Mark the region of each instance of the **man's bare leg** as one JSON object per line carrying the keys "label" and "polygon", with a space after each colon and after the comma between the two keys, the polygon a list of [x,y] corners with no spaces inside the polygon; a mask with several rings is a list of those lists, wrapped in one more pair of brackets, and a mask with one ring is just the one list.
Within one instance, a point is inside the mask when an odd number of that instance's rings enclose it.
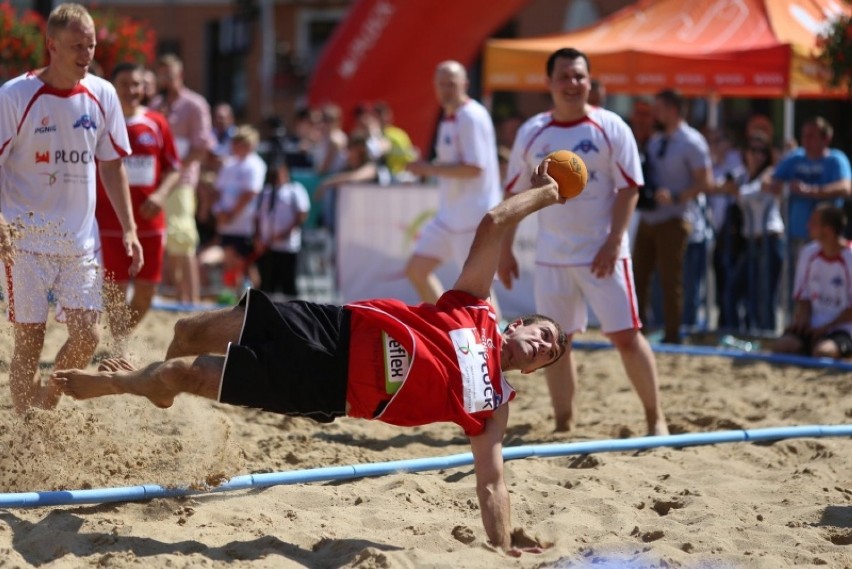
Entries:
{"label": "man's bare leg", "polygon": [[630,329],[612,333],[607,335],[619,352],[626,372],[643,405],[646,417],[648,435],[668,435],[669,431],[660,401],[657,369],[654,355],[646,339],[638,330]]}
{"label": "man's bare leg", "polygon": [[417,293],[423,302],[434,303],[438,300],[444,291],[442,286],[434,271],[442,264],[436,259],[419,255],[413,255],[409,260],[405,268],[405,273]]}
{"label": "man's bare leg", "polygon": [[568,348],[564,356],[550,366],[544,369],[554,411],[555,427],[556,432],[572,431],[575,427],[574,404],[576,370],[575,361],[571,347],[572,336],[568,336],[567,344]]}
{"label": "man's bare leg", "polygon": [[135,282],[132,296],[127,304],[125,301],[128,285],[127,283],[115,283],[115,294],[120,301],[120,305],[107,312],[109,326],[117,349],[117,353],[125,353],[128,339],[132,331],[136,328],[150,308],[155,291],[155,284],[151,282]]}
{"label": "man's bare leg", "polygon": [[[91,310],[65,309],[68,337],[56,355],[54,369],[63,369],[84,368],[90,363],[98,344],[100,337],[98,329],[98,312]],[[41,401],[39,407],[47,409],[55,408],[62,394],[51,381],[41,386]]]}
{"label": "man's bare leg", "polygon": [[44,343],[46,324],[14,323],[14,346],[10,364],[10,386],[11,396],[15,411],[20,414],[32,407],[42,407],[42,389],[39,370],[39,362]]}
{"label": "man's bare leg", "polygon": [[195,356],[205,354],[226,354],[229,342],[238,342],[242,328],[245,311],[243,307],[238,306],[233,308],[220,309],[196,314],[187,318],[180,319],[175,325],[173,338],[167,350],[166,360],[186,356]]}
{"label": "man's bare leg", "polygon": [[225,356],[204,355],[196,357],[184,357],[153,363],[135,371],[109,371],[89,372],[77,369],[55,371],[50,380],[58,390],[77,399],[88,399],[110,395],[131,394],[145,397],[155,405],[162,408],[170,407],[179,393],[188,393],[215,400],[218,396],[220,381],[225,362]]}

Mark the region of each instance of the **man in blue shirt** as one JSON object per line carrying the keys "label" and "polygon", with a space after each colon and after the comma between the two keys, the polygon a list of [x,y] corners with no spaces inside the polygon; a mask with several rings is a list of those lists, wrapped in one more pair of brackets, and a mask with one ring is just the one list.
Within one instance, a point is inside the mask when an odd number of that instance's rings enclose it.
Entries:
{"label": "man in blue shirt", "polygon": [[787,182],[790,186],[788,228],[792,244],[799,244],[808,239],[808,220],[817,203],[824,200],[840,200],[852,197],[852,177],[849,159],[841,150],[829,148],[833,135],[833,127],[823,117],[814,117],[803,124],[801,135],[801,147],[784,157],[777,166],[768,185],[768,190],[780,195],[783,183]]}

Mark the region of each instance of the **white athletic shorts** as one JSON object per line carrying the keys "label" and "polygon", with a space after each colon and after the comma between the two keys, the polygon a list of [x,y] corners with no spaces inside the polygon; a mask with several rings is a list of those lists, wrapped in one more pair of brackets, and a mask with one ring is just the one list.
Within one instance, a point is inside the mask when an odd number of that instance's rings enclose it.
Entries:
{"label": "white athletic shorts", "polygon": [[629,329],[640,329],[641,325],[638,313],[631,258],[617,260],[612,276],[600,279],[592,274],[590,265],[568,266],[552,266],[535,264],[534,293],[537,312],[555,319],[568,334],[585,331],[588,324],[588,306],[592,309],[600,323],[602,332],[611,333]]}
{"label": "white athletic shorts", "polygon": [[468,231],[453,231],[433,217],[422,229],[414,248],[414,254],[438,260],[443,263],[453,259],[461,270],[466,260],[475,235],[475,229]]}
{"label": "white athletic shorts", "polygon": [[80,309],[102,311],[102,273],[99,262],[94,256],[67,257],[17,251],[14,264],[2,266],[4,282],[8,302],[7,315],[9,321],[19,323],[46,323],[50,306],[48,296],[51,289],[57,304],[57,319],[62,322],[61,309]]}

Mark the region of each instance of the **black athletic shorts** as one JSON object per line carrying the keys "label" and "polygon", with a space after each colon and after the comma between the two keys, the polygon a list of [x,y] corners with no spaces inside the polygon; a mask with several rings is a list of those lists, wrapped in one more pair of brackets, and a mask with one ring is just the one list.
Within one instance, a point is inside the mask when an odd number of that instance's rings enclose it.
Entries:
{"label": "black athletic shorts", "polygon": [[342,307],[301,301],[274,303],[261,291],[251,288],[240,301],[240,305],[246,307],[244,322],[239,342],[230,344],[224,369],[219,401],[229,404],[252,407],[281,414],[308,417],[322,423],[330,423],[337,417],[345,415],[349,355],[350,313]]}
{"label": "black athletic shorts", "polygon": [[233,248],[241,258],[246,259],[254,252],[254,243],[252,237],[233,235],[220,235],[220,243],[223,248]]}

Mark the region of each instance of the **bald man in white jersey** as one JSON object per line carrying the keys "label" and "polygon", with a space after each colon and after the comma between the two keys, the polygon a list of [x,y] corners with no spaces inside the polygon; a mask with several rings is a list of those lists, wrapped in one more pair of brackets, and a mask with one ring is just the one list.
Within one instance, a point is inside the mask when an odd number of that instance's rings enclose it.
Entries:
{"label": "bald man in white jersey", "polygon": [[51,291],[64,312],[69,336],[54,360],[58,369],[87,366],[98,343],[98,314],[102,308],[100,267],[95,255],[97,225],[94,221],[96,166],[121,224],[125,252],[132,258],[131,271],[134,275],[142,265],[142,253],[132,215],[127,178],[121,158],[130,153],[127,132],[113,85],[87,72],[96,46],[94,21],[82,5],[68,3],[57,6],[48,17],[46,45],[51,59],[48,66],[8,81],[0,90],[0,258],[8,296],[8,316],[14,327],[14,349],[10,365],[10,388],[15,411],[21,413],[32,407],[54,408],[60,395],[53,384],[42,385],[38,367],[44,341],[48,311],[48,295]]}
{"label": "bald man in white jersey", "polygon": [[[536,250],[535,289],[536,309],[549,315],[559,322],[569,336],[586,330],[588,302],[601,322],[602,330],[618,350],[629,378],[637,392],[644,407],[648,434],[657,435],[669,434],[660,402],[655,359],[648,343],[638,331],[641,327],[634,288],[627,228],[638,199],[638,186],[644,184],[636,142],[628,126],[617,114],[588,104],[590,81],[588,57],[573,48],[563,48],[550,55],[547,64],[548,85],[554,104],[553,110],[532,117],[520,129],[514,143],[507,171],[507,193],[517,193],[527,190],[536,165],[550,152],[561,149],[573,151],[583,159],[589,171],[589,181],[584,193],[570,201],[570,207],[554,207],[540,213]],[[569,347],[565,357],[545,370],[554,409],[556,431],[569,431],[575,427],[574,401],[576,369],[575,359]],[[510,231],[504,240],[498,275],[508,289],[518,274],[518,266],[512,250],[515,231]]]}
{"label": "bald man in white jersey", "polygon": [[[443,112],[435,147],[436,158],[433,162],[421,161],[410,163],[406,169],[418,176],[437,177],[440,190],[440,201],[437,215],[423,228],[406,267],[406,274],[423,302],[435,303],[444,291],[434,271],[442,264],[453,259],[461,270],[473,239],[476,228],[483,215],[500,201],[500,177],[494,126],[488,111],[479,103],[467,95],[468,81],[465,69],[458,61],[444,61],[437,66],[434,79],[436,95]],[[492,305],[497,299],[491,294]]]}

